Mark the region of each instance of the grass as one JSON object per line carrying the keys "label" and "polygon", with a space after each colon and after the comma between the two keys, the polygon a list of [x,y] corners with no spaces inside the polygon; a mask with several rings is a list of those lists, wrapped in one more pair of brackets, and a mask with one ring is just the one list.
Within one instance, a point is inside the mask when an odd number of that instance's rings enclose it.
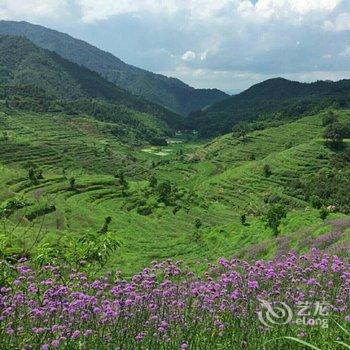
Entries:
{"label": "grass", "polygon": [[[311,174],[320,169],[329,167],[329,160],[332,154],[322,139],[322,114],[306,117],[294,122],[277,127],[250,133],[246,142],[239,141],[228,135],[216,139],[207,144],[171,142],[167,147],[151,147],[143,145],[134,149],[122,144],[106,130],[106,124],[88,118],[13,111],[0,117],[0,134],[6,130],[10,140],[0,139],[0,161],[1,167],[0,204],[11,198],[19,197],[27,199],[32,205],[16,212],[5,222],[8,227],[16,225],[23,215],[34,211],[47,204],[54,203],[56,211],[31,222],[21,221],[20,226],[29,227],[25,238],[21,238],[28,243],[35,240],[37,230],[43,225],[41,242],[53,244],[64,234],[78,236],[89,230],[99,230],[108,215],[113,219],[109,229],[115,230],[122,246],[109,260],[105,268],[118,267],[128,276],[148,265],[153,260],[182,259],[200,271],[203,267],[197,262],[206,259],[213,260],[220,256],[228,257],[233,254],[248,258],[271,258],[286,246],[299,250],[306,238],[302,231],[307,229],[309,237],[314,237],[332,230],[332,226],[322,222],[317,210],[310,209],[308,203],[287,193],[284,188],[291,180]],[[153,174],[160,181],[169,180],[177,185],[180,190],[193,191],[199,200],[191,204],[189,211],[181,209],[175,215],[172,208],[159,205],[147,216],[138,214],[136,209],[130,209],[133,203],[144,199],[149,177]],[[276,194],[289,203],[289,213],[282,223],[280,236],[277,241],[270,229],[266,228],[261,216],[264,212],[266,197]],[[28,181],[25,167],[29,160],[44,170],[44,179],[35,184]],[[126,196],[114,175],[122,170],[130,184]],[[340,119],[348,118],[350,112],[346,110],[335,111]],[[76,191],[69,190],[69,180],[73,176],[76,180]],[[266,163],[270,166],[272,174],[268,177],[264,176],[263,168]],[[197,235],[194,222],[198,217],[203,224]],[[247,213],[247,225],[241,225],[240,216]],[[343,214],[331,214],[329,220],[342,219]],[[156,196],[147,199],[147,204],[156,204]],[[349,234],[344,231],[341,240],[348,240]]]}

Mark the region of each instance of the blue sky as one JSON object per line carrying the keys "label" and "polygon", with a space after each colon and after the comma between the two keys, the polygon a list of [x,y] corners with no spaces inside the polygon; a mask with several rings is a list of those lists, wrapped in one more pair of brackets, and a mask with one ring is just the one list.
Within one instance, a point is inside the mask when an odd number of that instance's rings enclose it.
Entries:
{"label": "blue sky", "polygon": [[350,0],[152,0],[0,0],[0,19],[24,20],[56,29],[87,41],[114,54],[128,63],[156,72],[171,76],[177,77],[195,87],[216,87],[226,91],[240,91],[255,83],[271,77],[281,76],[291,79],[305,81],[314,81],[320,79],[333,79],[350,78]]}

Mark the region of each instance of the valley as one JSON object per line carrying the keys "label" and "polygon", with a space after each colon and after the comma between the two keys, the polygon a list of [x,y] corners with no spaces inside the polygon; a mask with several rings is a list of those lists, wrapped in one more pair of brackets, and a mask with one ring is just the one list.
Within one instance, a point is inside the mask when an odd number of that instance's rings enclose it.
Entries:
{"label": "valley", "polygon": [[[26,235],[19,231],[12,248],[20,252],[37,240],[33,247],[33,254],[45,247],[55,250],[58,259],[61,253],[58,241],[83,236],[85,231],[98,230],[108,215],[112,219],[109,227],[121,245],[109,258],[103,269],[117,267],[128,276],[138,271],[154,260],[181,259],[201,270],[197,263],[208,259],[212,261],[219,255],[230,256],[234,254],[243,258],[272,258],[279,249],[279,241],[288,241],[288,248],[307,249],[301,242],[306,236],[297,234],[306,229],[314,239],[332,230],[332,220],[343,218],[347,222],[346,216],[340,213],[330,214],[328,224],[319,218],[319,212],[306,201],[288,192],[288,183],[331,168],[330,160],[334,155],[323,140],[322,113],[279,126],[249,133],[245,141],[235,138],[231,133],[207,143],[190,141],[171,142],[166,146],[138,147],[121,144],[116,137],[108,133],[108,124],[83,116],[67,116],[60,113],[54,115],[10,110],[3,106],[1,117],[1,132],[8,137],[1,139],[0,161],[3,165],[1,198],[3,205],[15,199],[30,203],[7,218],[7,231],[19,224]],[[270,228],[266,227],[264,219],[271,197],[286,204],[289,213],[283,220],[277,242]],[[160,194],[150,186],[151,177],[155,178],[158,184],[169,182],[171,200],[168,205],[159,199]],[[344,234],[336,241],[330,241],[327,248],[349,246],[349,228],[344,228]],[[27,178],[29,164],[40,169],[43,177],[34,184]],[[55,210],[28,222],[20,218],[53,206]],[[340,119],[346,121],[350,113],[347,109],[334,112]],[[271,176],[265,177],[263,168],[266,163],[271,169]],[[121,172],[128,186],[119,183]],[[197,219],[202,224],[198,230],[194,224]],[[246,224],[241,223],[241,215],[246,215]],[[73,191],[69,183],[73,177],[75,182]],[[39,227],[43,232],[37,237]]]}
{"label": "valley", "polygon": [[[113,55],[72,36],[31,23],[0,20],[0,350],[132,350],[298,350],[302,349],[333,350],[350,347],[350,80],[299,82],[276,76],[255,84],[232,97],[217,89],[194,88],[180,80],[130,65]],[[213,59],[214,51],[194,52],[183,48],[175,54],[162,49],[154,50],[176,62],[176,75],[189,74],[195,79],[230,80],[226,69],[211,72],[198,67]],[[236,79],[246,79],[247,75],[233,69]],[[243,6],[259,8],[261,0]],[[135,16],[134,23],[143,20],[143,16]],[[150,59],[151,49],[141,59]],[[265,75],[254,74],[252,79]]]}

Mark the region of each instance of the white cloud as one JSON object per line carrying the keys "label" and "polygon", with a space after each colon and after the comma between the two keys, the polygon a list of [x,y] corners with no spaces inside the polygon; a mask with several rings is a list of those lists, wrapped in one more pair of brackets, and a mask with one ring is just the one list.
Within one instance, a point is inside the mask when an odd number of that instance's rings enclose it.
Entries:
{"label": "white cloud", "polygon": [[350,30],[350,13],[340,13],[332,22],[331,20],[327,20],[325,21],[323,26],[325,30],[330,31],[343,31]]}
{"label": "white cloud", "polygon": [[93,22],[101,20],[105,20],[112,16],[123,14],[134,13],[168,14],[173,14],[181,12],[185,12],[188,13],[191,19],[195,19],[204,20],[218,16],[223,9],[228,8],[236,8],[243,1],[250,1],[248,0],[165,0],[117,0],[119,1],[111,0],[96,1],[94,0],[76,0],[76,2],[81,8],[84,22]]}
{"label": "white cloud", "polygon": [[320,20],[330,14],[343,0],[260,0],[254,5],[248,0],[242,0],[237,8],[237,13],[242,17],[248,19],[254,23],[265,22],[273,20],[282,20],[286,23],[289,23],[294,25],[298,25],[306,23],[311,20]]}
{"label": "white cloud", "polygon": [[0,19],[23,20],[33,20],[43,18],[62,18],[66,13],[68,9],[68,0],[4,0],[0,2]]}
{"label": "white cloud", "polygon": [[112,16],[124,14],[151,13],[155,14],[166,13],[173,13],[177,11],[179,7],[178,0],[168,0],[164,1],[160,0],[107,0],[100,1],[92,0],[76,0],[76,4],[80,6],[82,14],[82,20],[87,23],[90,23],[107,19]]}
{"label": "white cloud", "polygon": [[182,60],[185,61],[192,61],[196,59],[196,55],[195,52],[191,51],[186,51],[182,56]]}
{"label": "white cloud", "polygon": [[350,57],[350,46],[347,47],[342,51],[339,53],[340,56],[345,57]]}
{"label": "white cloud", "polygon": [[108,19],[112,16],[131,13],[173,14],[180,13],[187,13],[192,20],[205,20],[226,17],[254,17],[254,21],[265,20],[283,17],[293,19],[293,14],[300,16],[307,15],[313,12],[319,13],[332,11],[342,0],[259,0],[255,5],[249,0],[163,0],[105,0],[101,1],[91,0],[75,0],[81,9],[83,21],[89,23]]}
{"label": "white cloud", "polygon": [[333,10],[341,1],[341,0],[289,0],[279,1],[281,0],[261,0],[257,3],[256,7],[261,10],[269,10],[275,13],[281,11],[290,11],[301,14],[306,14],[310,12],[316,11],[321,12],[325,11],[326,12]]}
{"label": "white cloud", "polygon": [[208,50],[205,51],[200,54],[200,60],[203,61],[207,58],[208,52]]}
{"label": "white cloud", "polygon": [[230,89],[259,81],[272,76],[282,75],[296,79],[320,78],[332,76],[331,71],[341,72],[350,71],[346,57],[350,57],[350,33],[345,32],[350,29],[350,0],[146,0],[0,0],[0,18],[15,19],[23,19],[50,26],[52,18],[57,19],[54,27],[96,44],[104,49],[113,53],[127,62],[156,72],[166,71],[196,86],[206,86]]}

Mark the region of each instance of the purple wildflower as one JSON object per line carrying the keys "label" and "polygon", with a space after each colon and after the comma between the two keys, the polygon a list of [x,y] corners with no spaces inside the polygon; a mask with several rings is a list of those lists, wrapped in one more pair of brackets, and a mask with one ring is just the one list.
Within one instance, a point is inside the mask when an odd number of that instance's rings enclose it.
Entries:
{"label": "purple wildflower", "polygon": [[77,340],[78,337],[79,339],[80,333],[80,332],[81,331],[77,330],[76,331],[75,330],[71,336],[71,338],[73,341]]}

